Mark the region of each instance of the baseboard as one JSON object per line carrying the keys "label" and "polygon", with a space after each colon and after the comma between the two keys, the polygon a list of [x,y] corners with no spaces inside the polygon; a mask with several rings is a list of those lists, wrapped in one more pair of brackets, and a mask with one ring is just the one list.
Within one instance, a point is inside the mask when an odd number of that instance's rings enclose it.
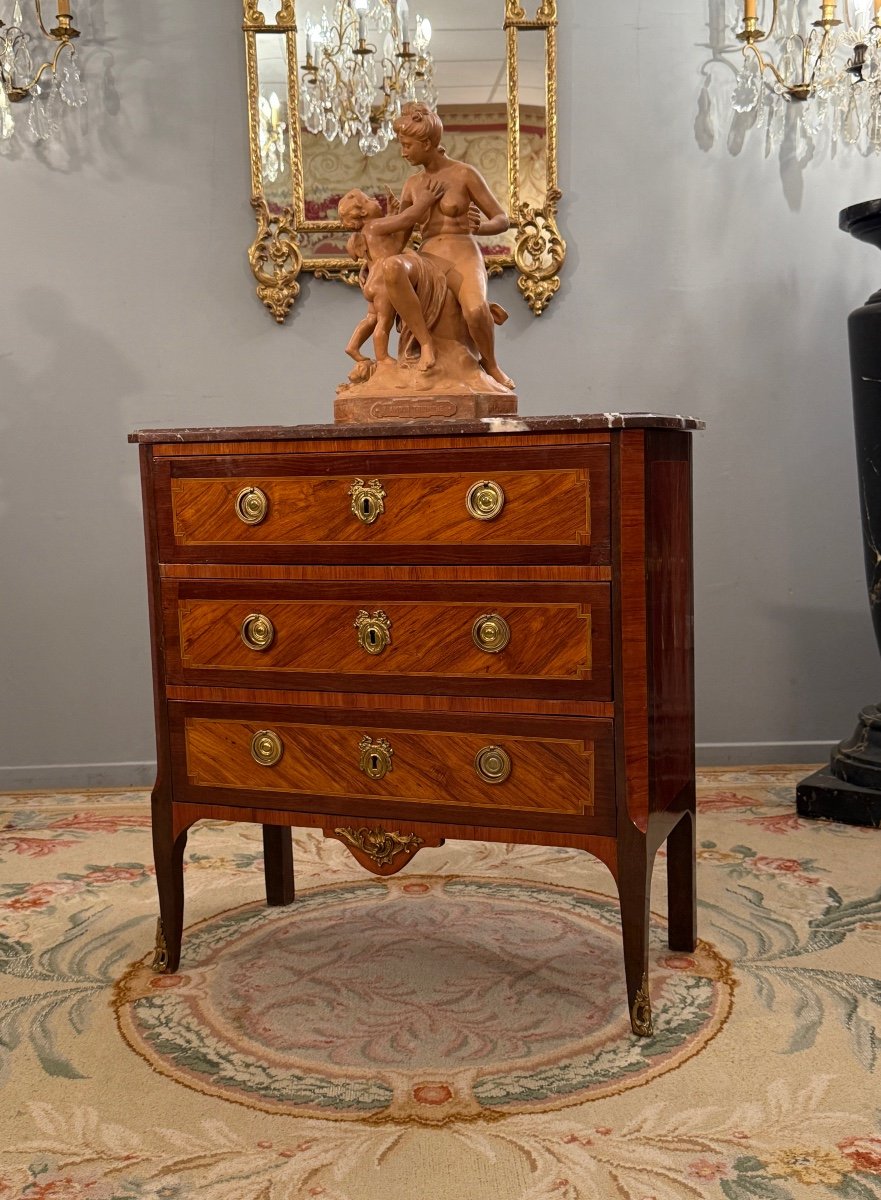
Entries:
{"label": "baseboard", "polygon": [[[126,763],[93,763],[0,767],[0,792],[130,788],[151,788],[156,778],[156,762],[130,762]],[[696,749],[697,767],[719,767],[753,765],[798,764],[819,764],[827,762],[835,741],[812,741],[808,742],[758,742],[698,743]]]}
{"label": "baseboard", "polygon": [[754,765],[817,764],[828,762],[830,753],[838,738],[834,741],[698,743],[696,747],[696,760],[698,768]]}
{"label": "baseboard", "polygon": [[51,791],[130,788],[139,789],[152,787],[156,777],[156,762],[151,762],[60,764],[25,766],[0,767],[0,792],[33,791]]}

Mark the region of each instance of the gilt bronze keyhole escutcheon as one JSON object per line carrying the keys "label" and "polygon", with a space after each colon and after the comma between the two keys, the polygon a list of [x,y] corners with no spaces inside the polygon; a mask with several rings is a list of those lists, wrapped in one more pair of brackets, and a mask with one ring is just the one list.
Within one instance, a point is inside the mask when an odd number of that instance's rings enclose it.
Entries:
{"label": "gilt bronze keyhole escutcheon", "polygon": [[359,767],[363,773],[372,779],[379,780],[392,770],[392,758],[394,752],[389,742],[385,738],[373,739],[368,735],[364,735],[359,743],[360,757]]}
{"label": "gilt bronze keyhole escutcheon", "polygon": [[378,610],[371,615],[365,610],[360,610],[353,625],[358,631],[358,640],[360,645],[365,652],[372,655],[381,654],[391,641],[391,622],[389,618],[382,610]]}
{"label": "gilt bronze keyhole escutcheon", "polygon": [[356,478],[350,488],[348,493],[351,498],[351,511],[361,522],[368,525],[373,524],[384,511],[384,501],[386,493],[380,481],[376,478],[365,483],[363,479]]}

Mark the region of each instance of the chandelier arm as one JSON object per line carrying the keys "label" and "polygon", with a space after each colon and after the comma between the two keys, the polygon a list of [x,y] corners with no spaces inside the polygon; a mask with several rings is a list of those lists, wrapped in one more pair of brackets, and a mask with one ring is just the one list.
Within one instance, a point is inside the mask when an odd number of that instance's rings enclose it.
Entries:
{"label": "chandelier arm", "polygon": [[5,87],[11,100],[17,100],[24,99],[38,83],[46,70],[56,71],[57,63],[61,53],[70,43],[66,38],[58,46],[51,60],[45,61],[38,69],[33,77],[27,84],[17,87],[10,80]]}
{"label": "chandelier arm", "polygon": [[41,0],[34,0],[37,18],[40,28],[44,35],[48,38],[52,37],[52,35],[45,25],[43,21],[41,9]]}
{"label": "chandelier arm", "polygon": [[769,59],[766,59],[753,43],[743,48],[744,55],[751,51],[756,57],[759,64],[760,71],[763,75],[766,69],[772,73],[780,85],[787,91],[789,91],[789,86],[783,78],[773,62]]}

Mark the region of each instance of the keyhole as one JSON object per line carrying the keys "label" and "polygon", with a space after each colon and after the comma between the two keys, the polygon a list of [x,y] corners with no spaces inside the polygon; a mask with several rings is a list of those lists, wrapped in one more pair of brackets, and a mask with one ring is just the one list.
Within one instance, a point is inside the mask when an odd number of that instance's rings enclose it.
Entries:
{"label": "keyhole", "polygon": [[371,512],[371,501],[365,497],[362,501],[362,511],[365,516],[369,516]]}
{"label": "keyhole", "polygon": [[376,645],[377,641],[376,631],[370,628],[368,636],[371,645]]}
{"label": "keyhole", "polygon": [[376,771],[379,769],[379,758],[375,755],[371,755],[371,765],[373,770]]}

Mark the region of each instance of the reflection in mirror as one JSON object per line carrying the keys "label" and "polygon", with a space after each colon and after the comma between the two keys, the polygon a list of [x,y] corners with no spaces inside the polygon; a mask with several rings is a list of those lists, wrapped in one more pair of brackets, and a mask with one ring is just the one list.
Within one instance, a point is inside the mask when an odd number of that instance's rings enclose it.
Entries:
{"label": "reflection in mirror", "polygon": [[547,186],[547,111],[546,44],[543,30],[525,30],[519,36],[519,73],[518,86],[520,178],[519,182],[520,200],[535,208],[543,208],[546,202]]}
{"label": "reflection in mirror", "polygon": [[290,119],[288,103],[286,40],[283,33],[263,32],[256,35],[257,59],[260,155],[265,196],[268,202],[279,209],[291,203],[291,185],[289,177],[289,153]]}
{"label": "reflection in mirror", "polygon": [[355,186],[375,197],[384,213],[411,173],[390,130],[395,114],[408,96],[434,102],[444,125],[444,146],[450,157],[474,166],[510,211],[511,231],[481,240],[490,274],[515,264],[524,276],[517,284],[535,314],[542,312],[558,287],[565,246],[556,227],[556,0],[362,0],[243,0],[248,71],[252,192],[259,233],[249,252],[261,299],[281,322],[298,294],[300,269],[357,284],[358,266],[348,256],[337,204]]}
{"label": "reflection in mirror", "polygon": [[[430,26],[430,49],[433,84],[439,99],[437,110],[444,124],[444,144],[449,156],[472,164],[483,174],[495,195],[509,196],[507,162],[506,46],[497,0],[476,4],[471,0],[422,0]],[[383,149],[368,156],[361,151],[360,139],[334,139],[302,129],[306,222],[338,222],[338,199],[355,184],[380,202],[386,212],[390,194],[398,196],[410,171],[393,136]],[[302,242],[307,257],[344,258],[347,236],[342,231],[303,232]],[[486,256],[510,260],[514,234],[482,239]],[[297,38],[301,78],[308,70],[310,46],[308,33],[301,28]],[[526,136],[534,141],[533,121]],[[313,34],[312,51],[314,56],[317,39]],[[535,157],[532,145],[526,159]],[[421,12],[415,19],[424,22]]]}

